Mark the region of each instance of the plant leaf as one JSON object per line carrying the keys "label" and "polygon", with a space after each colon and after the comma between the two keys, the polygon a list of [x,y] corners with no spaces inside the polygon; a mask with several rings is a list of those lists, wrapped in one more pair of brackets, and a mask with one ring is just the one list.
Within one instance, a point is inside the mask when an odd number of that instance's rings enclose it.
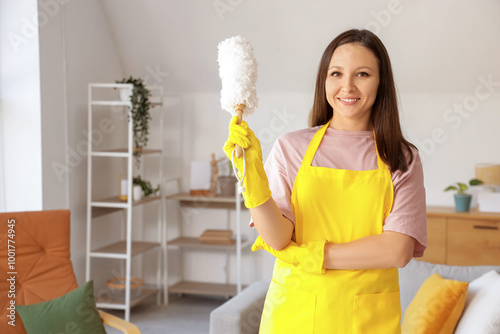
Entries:
{"label": "plant leaf", "polygon": [[458,190],[458,188],[454,186],[450,185],[452,186],[448,186],[444,191],[446,192],[447,191],[454,190]]}
{"label": "plant leaf", "polygon": [[460,194],[466,193],[465,192],[468,188],[468,186],[466,184],[458,182],[459,183],[457,183],[459,187],[458,192]]}
{"label": "plant leaf", "polygon": [[479,185],[484,183],[481,180],[477,179],[471,179],[469,182],[469,184],[472,186],[474,186]]}

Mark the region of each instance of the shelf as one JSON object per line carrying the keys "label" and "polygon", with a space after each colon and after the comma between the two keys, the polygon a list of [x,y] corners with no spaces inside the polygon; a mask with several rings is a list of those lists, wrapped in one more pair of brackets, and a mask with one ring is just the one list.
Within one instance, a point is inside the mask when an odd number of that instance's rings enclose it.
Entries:
{"label": "shelf", "polygon": [[[226,203],[235,204],[236,202],[235,196],[217,196],[213,197],[207,196],[192,196],[186,193],[179,193],[177,194],[172,195],[165,197],[168,199],[174,199],[187,202],[199,202],[222,203]],[[240,201],[243,202],[243,199]]]}
{"label": "shelf", "polygon": [[115,212],[121,211],[123,209],[119,208],[109,208],[99,207],[95,207],[93,208],[92,209],[92,215],[91,213],[92,218],[96,218],[99,217]]}
{"label": "shelf", "polygon": [[[119,149],[115,149],[105,150],[95,151],[91,152],[92,156],[111,157],[118,157],[127,158],[129,155],[129,150],[126,148],[123,148]],[[143,149],[140,155],[144,155],[161,154],[163,150],[155,149]]]}
{"label": "shelf", "polygon": [[[130,107],[131,102],[129,101],[106,100],[102,100],[100,101],[92,101],[92,105],[99,106],[121,106]],[[151,102],[151,107],[155,108],[153,107],[163,106],[163,103],[161,102]]]}
{"label": "shelf", "polygon": [[[174,246],[188,248],[220,250],[236,251],[236,243],[229,245],[224,245],[208,244],[200,242],[198,238],[194,237],[179,237],[168,242],[168,246]],[[250,242],[246,240],[242,240],[241,247],[244,248],[250,245]]]}
{"label": "shelf", "polygon": [[115,88],[113,89],[120,88],[127,88],[131,89],[133,88],[133,84],[123,83],[92,83],[88,85],[93,88]]}
{"label": "shelf", "polygon": [[[109,300],[105,297],[100,297],[96,299],[97,308],[126,310],[125,300]],[[142,287],[140,296],[134,299],[131,299],[130,303],[130,307],[133,307],[140,303],[146,299],[158,293],[159,289],[147,287]]]}
{"label": "shelf", "polygon": [[[90,254],[91,257],[110,258],[121,258],[125,259],[127,257],[126,250],[126,241],[121,241],[93,250]],[[132,241],[132,257],[139,254],[150,250],[160,246],[161,244],[158,242],[146,242]]]}
{"label": "shelf", "polygon": [[[91,145],[88,157],[87,182],[87,224],[86,281],[93,278],[93,262],[100,258],[121,260],[123,277],[131,277],[132,271],[136,264],[133,257],[140,254],[158,256],[156,283],[152,286],[144,286],[138,290],[130,287],[131,299],[127,300],[118,294],[106,294],[97,300],[97,307],[123,310],[125,320],[130,321],[130,309],[153,295],[165,294],[168,290],[165,278],[166,268],[160,260],[166,256],[165,237],[164,197],[156,194],[134,201],[132,195],[132,178],[134,171],[134,153],[138,151],[134,148],[133,127],[131,119],[132,105],[130,96],[134,89],[134,84],[100,83],[90,83],[88,87],[88,130],[91,134],[101,112],[108,113],[120,110],[122,125],[117,133],[113,133],[114,144],[103,146]],[[162,156],[164,124],[163,95],[163,87],[153,87],[155,92],[150,98],[150,110],[154,110],[154,121],[150,122],[150,126],[159,129],[159,135],[156,141],[149,147],[144,146],[140,151],[141,156],[149,156],[147,163],[151,163],[154,168],[151,172],[160,183],[163,179],[163,160]],[[98,174],[105,178],[102,173],[108,171],[93,167],[94,157],[101,163],[112,163],[111,159],[102,159],[99,157],[112,158],[120,158],[127,166],[129,198],[123,202],[107,182],[108,193],[96,192],[93,188],[93,183],[98,183],[94,176]],[[121,233],[117,237],[103,240],[104,244],[92,242],[92,238],[102,231],[103,226],[97,226],[98,230],[94,231],[94,225],[100,225],[107,221],[112,224],[120,224]],[[147,230],[151,229],[157,237],[147,238],[134,234],[136,225]],[[146,214],[149,209],[157,209],[158,221],[139,218],[139,214]],[[136,215],[137,206],[152,203],[154,206],[143,207]],[[146,257],[137,260],[148,261]],[[144,268],[137,268],[144,273]],[[122,290],[123,295],[127,291]]]}
{"label": "shelf", "polygon": [[[237,289],[235,284],[230,284],[208,283],[202,282],[182,281],[169,287],[168,291],[174,293],[181,293],[201,295],[220,296],[227,296],[231,297],[237,295]],[[245,286],[241,287],[244,288]]]}
{"label": "shelf", "polygon": [[[186,193],[180,193],[172,195],[166,196],[166,199],[171,200],[179,200],[181,205],[186,206],[200,208],[207,207],[214,208],[235,209],[236,203],[235,196],[213,196],[215,197],[207,196],[192,196]],[[241,196],[241,209],[247,209],[244,205],[244,200]]]}
{"label": "shelf", "polygon": [[[91,201],[91,205],[94,211],[95,208],[107,208],[111,209],[108,213],[114,212],[118,209],[126,209],[128,204],[127,205],[127,201],[122,201],[117,197],[113,197],[95,201]],[[148,196],[150,197],[145,197],[140,200],[132,202],[133,206],[141,205],[152,202],[160,200],[160,196]],[[97,214],[102,216],[102,215],[106,214],[103,209],[97,211]],[[93,210],[93,218],[95,218],[94,214]]]}
{"label": "shelf", "polygon": [[91,104],[97,106],[121,106],[130,107],[131,103],[130,101],[92,101]]}

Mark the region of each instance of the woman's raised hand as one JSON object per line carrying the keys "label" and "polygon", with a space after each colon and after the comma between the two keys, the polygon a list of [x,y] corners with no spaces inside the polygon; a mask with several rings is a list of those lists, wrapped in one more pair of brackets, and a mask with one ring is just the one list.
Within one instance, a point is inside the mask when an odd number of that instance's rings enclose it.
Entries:
{"label": "woman's raised hand", "polygon": [[230,160],[233,160],[234,166],[239,170],[238,177],[241,179],[243,171],[243,156],[238,158],[232,153],[236,145],[240,146],[245,150],[244,154],[245,162],[245,174],[242,185],[245,189],[243,196],[245,200],[245,204],[247,208],[254,208],[266,202],[271,196],[267,176],[264,170],[262,159],[262,153],[259,141],[252,130],[248,126],[247,122],[243,121],[238,126],[238,116],[233,116],[229,124],[229,133],[228,138],[223,147],[223,151]]}

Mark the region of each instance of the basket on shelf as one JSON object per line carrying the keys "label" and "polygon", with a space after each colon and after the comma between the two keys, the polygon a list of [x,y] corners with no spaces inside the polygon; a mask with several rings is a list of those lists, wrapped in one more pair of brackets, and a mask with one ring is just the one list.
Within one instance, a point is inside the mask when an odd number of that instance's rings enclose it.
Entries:
{"label": "basket on shelf", "polygon": [[[117,277],[106,280],[106,284],[111,291],[113,300],[125,300],[126,282],[125,277]],[[130,284],[130,298],[133,299],[139,297],[141,293],[142,287],[144,283],[143,279],[132,277]]]}

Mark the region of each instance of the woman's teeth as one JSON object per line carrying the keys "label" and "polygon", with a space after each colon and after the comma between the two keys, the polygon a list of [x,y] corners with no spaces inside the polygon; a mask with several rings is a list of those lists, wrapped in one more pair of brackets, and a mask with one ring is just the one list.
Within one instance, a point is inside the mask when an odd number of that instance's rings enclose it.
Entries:
{"label": "woman's teeth", "polygon": [[348,102],[353,102],[358,100],[358,98],[352,98],[346,99],[340,98],[341,101]]}

